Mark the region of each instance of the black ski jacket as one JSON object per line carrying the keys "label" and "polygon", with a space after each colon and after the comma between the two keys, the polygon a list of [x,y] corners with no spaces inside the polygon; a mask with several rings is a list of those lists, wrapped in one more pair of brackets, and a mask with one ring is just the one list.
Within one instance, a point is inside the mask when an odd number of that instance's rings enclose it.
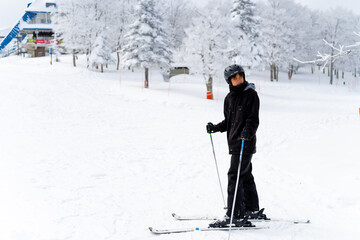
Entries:
{"label": "black ski jacket", "polygon": [[241,142],[240,136],[242,131],[245,129],[249,132],[251,137],[249,141],[245,141],[244,146],[244,154],[254,154],[256,151],[256,133],[259,123],[259,108],[260,102],[254,84],[246,82],[236,87],[230,85],[230,91],[226,97],[224,103],[224,113],[225,119],[217,125],[218,129],[222,132],[227,131],[227,137],[230,154],[240,154]]}

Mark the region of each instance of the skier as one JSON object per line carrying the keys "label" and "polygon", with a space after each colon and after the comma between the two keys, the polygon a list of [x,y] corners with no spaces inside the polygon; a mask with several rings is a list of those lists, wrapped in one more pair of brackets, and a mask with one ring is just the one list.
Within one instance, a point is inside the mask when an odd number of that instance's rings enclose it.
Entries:
{"label": "skier", "polygon": [[228,174],[228,186],[227,211],[225,217],[210,224],[209,227],[224,227],[229,224],[232,210],[234,194],[236,186],[237,172],[239,163],[241,146],[242,140],[245,140],[241,165],[241,172],[239,180],[238,190],[235,205],[233,220],[234,224],[240,223],[244,226],[248,226],[252,224],[245,219],[266,218],[266,214],[263,214],[263,209],[259,212],[259,202],[256,187],[252,173],[252,167],[251,160],[253,155],[256,151],[256,133],[259,123],[259,99],[253,83],[248,83],[245,78],[245,70],[239,65],[234,64],[226,68],[224,72],[225,81],[229,84],[230,91],[227,95],[224,101],[224,113],[225,119],[220,123],[215,125],[209,121],[206,127],[208,133],[223,132],[227,131],[227,136],[229,151],[231,155],[231,162]]}

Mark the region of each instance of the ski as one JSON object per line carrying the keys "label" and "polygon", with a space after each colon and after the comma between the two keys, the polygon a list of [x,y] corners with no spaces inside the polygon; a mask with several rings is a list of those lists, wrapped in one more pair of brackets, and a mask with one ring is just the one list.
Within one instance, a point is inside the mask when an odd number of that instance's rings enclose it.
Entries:
{"label": "ski", "polygon": [[[310,223],[310,220],[302,219],[293,219],[275,218],[272,218],[268,219],[249,219],[249,221],[254,222],[288,222],[296,224],[306,224]],[[219,218],[208,216],[180,216],[175,213],[172,213],[172,216],[177,220],[185,221],[198,220],[213,220],[215,221]]]}
{"label": "ski", "polygon": [[[162,234],[181,233],[189,232],[202,231],[228,231],[230,227],[214,228],[205,227],[187,228],[167,229],[157,229],[150,227],[149,228],[149,229],[152,233],[157,234]],[[252,230],[267,229],[270,227],[259,227],[253,226],[255,227],[233,227],[230,229],[235,230]]]}

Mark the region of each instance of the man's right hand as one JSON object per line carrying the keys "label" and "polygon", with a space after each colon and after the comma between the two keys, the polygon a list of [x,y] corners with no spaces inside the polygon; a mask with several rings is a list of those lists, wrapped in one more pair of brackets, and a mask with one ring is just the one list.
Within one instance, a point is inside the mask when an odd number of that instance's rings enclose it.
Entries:
{"label": "man's right hand", "polygon": [[209,134],[212,133],[218,132],[219,130],[217,126],[210,122],[206,125],[207,134],[208,132]]}

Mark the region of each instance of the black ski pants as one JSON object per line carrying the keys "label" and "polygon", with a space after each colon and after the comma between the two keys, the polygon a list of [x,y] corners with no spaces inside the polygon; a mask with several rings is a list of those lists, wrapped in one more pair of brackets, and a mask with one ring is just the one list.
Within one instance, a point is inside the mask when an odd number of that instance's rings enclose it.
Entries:
{"label": "black ski pants", "polygon": [[[246,211],[259,211],[259,203],[258,196],[255,183],[254,178],[252,174],[252,163],[251,165],[252,154],[243,154],[241,166],[241,171],[239,180],[239,184],[237,193],[235,206],[234,213],[234,218],[242,218]],[[228,172],[228,194],[227,205],[228,207],[227,212],[227,216],[231,217],[231,212],[232,208],[235,189],[240,156],[239,154],[233,154],[231,157],[231,163],[230,168]]]}

